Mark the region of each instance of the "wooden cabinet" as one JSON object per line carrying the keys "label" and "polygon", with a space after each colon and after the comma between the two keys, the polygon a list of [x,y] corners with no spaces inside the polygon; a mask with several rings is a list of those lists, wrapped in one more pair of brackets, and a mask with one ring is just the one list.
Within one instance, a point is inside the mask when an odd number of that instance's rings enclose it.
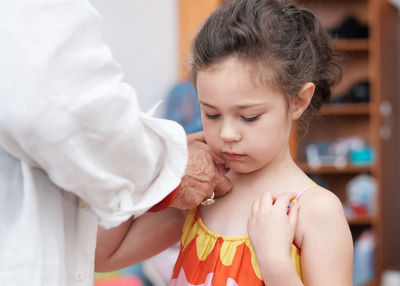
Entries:
{"label": "wooden cabinet", "polygon": [[[304,0],[299,4],[311,10],[316,14],[327,29],[337,26],[347,17],[352,16],[369,27],[369,38],[353,39],[338,39],[334,41],[333,45],[337,51],[343,54],[345,60],[342,64],[344,72],[342,82],[333,90],[333,97],[341,96],[347,92],[350,87],[363,80],[368,80],[370,88],[370,101],[365,103],[329,104],[324,106],[320,112],[321,116],[316,124],[311,125],[309,132],[306,136],[299,135],[299,129],[294,128],[291,144],[294,156],[307,174],[320,176],[328,183],[329,187],[344,203],[346,200],[346,186],[349,181],[359,174],[367,173],[373,176],[377,182],[376,211],[371,215],[354,216],[347,218],[355,241],[364,230],[371,229],[375,238],[375,279],[367,285],[378,285],[383,271],[387,269],[399,268],[400,262],[400,246],[395,241],[400,241],[400,230],[395,226],[400,215],[399,207],[394,203],[400,200],[399,158],[400,148],[399,140],[400,136],[396,120],[400,118],[398,114],[400,90],[398,80],[400,67],[399,54],[399,21],[397,9],[384,0],[354,0],[350,1],[338,0]],[[325,166],[318,168],[312,168],[303,160],[302,153],[308,143],[321,140],[333,140],[355,135],[360,137],[373,147],[375,155],[374,164],[366,166],[356,166],[348,163],[345,167]]]}
{"label": "wooden cabinet", "polygon": [[[361,81],[369,81],[370,101],[362,103],[329,104],[322,107],[320,118],[310,126],[308,132],[304,135],[297,125],[294,126],[291,138],[292,155],[304,171],[311,176],[318,176],[324,179],[332,190],[344,203],[346,199],[346,184],[357,175],[365,173],[372,175],[377,183],[376,210],[373,215],[366,215],[348,218],[354,240],[365,230],[371,229],[375,238],[375,279],[367,285],[378,285],[382,272],[387,269],[399,268],[400,264],[400,228],[398,222],[400,218],[400,129],[398,123],[400,119],[400,72],[400,17],[395,7],[385,0],[301,0],[298,4],[313,11],[327,29],[337,26],[350,14],[369,28],[369,38],[338,39],[333,42],[334,48],[345,56],[342,65],[344,72],[342,82],[333,90],[333,98],[338,97],[348,92],[351,87]],[[349,164],[341,167],[329,166],[314,168],[307,164],[304,158],[304,149],[309,143],[321,140],[332,140],[358,135],[372,147],[375,153],[375,160],[372,165],[360,166]],[[195,1],[191,0],[180,0],[180,40],[181,78],[186,79],[188,74],[186,63],[188,58],[191,39],[201,23],[222,1],[218,0]]]}
{"label": "wooden cabinet", "polygon": [[199,28],[203,21],[207,18],[209,14],[217,8],[220,4],[222,0],[179,0],[178,5],[179,13],[179,20],[178,24],[179,32],[179,69],[180,79],[185,80],[189,77],[189,68],[188,64],[190,59],[190,48],[193,37]]}
{"label": "wooden cabinet", "polygon": [[400,74],[400,10],[396,10],[388,1],[382,1],[375,0],[371,5],[371,12],[375,25],[375,37],[371,44],[371,48],[373,52],[371,55],[371,63],[374,69],[373,74],[375,78],[375,84],[373,87],[373,91],[376,96],[376,101],[382,106],[391,106],[391,112],[381,112],[375,123],[378,132],[381,136],[377,141],[380,161],[378,160],[377,167],[380,171],[379,175],[380,191],[378,199],[378,203],[380,207],[377,229],[379,233],[377,258],[379,271],[392,268],[400,269],[400,226],[399,228],[400,209],[399,205],[400,199],[400,82],[399,78]]}
{"label": "wooden cabinet", "polygon": [[[369,28],[369,36],[360,38],[338,38],[333,41],[333,46],[341,57],[340,63],[343,70],[343,79],[333,90],[332,99],[343,97],[349,93],[352,87],[363,81],[370,84],[370,101],[359,103],[349,100],[345,103],[332,103],[324,105],[317,120],[311,124],[305,135],[299,128],[294,128],[291,145],[295,159],[307,174],[319,178],[326,183],[327,187],[331,190],[345,203],[347,195],[346,188],[348,182],[360,174],[371,174],[375,179],[379,178],[379,168],[377,168],[376,159],[374,163],[361,166],[351,163],[348,159],[344,165],[337,167],[328,163],[317,168],[308,165],[304,155],[307,145],[323,141],[331,143],[339,140],[356,136],[374,149],[376,157],[378,136],[376,126],[378,103],[375,95],[371,90],[374,79],[371,75],[371,42],[372,24],[369,14],[370,4],[368,0],[338,1],[328,0],[324,1],[312,0],[301,1],[300,5],[314,12],[319,18],[322,24],[327,30],[340,27],[345,20],[351,17],[357,20],[359,24]],[[352,216],[348,217],[354,241],[364,229],[374,229],[376,211],[373,215]]]}

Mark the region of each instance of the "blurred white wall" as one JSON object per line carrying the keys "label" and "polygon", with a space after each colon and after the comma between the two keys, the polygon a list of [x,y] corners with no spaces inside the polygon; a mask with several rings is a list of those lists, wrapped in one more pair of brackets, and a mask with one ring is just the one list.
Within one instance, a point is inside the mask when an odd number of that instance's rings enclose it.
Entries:
{"label": "blurred white wall", "polygon": [[99,11],[103,19],[101,26],[105,42],[110,46],[115,58],[122,66],[125,72],[125,81],[132,85],[137,91],[140,105],[142,110],[146,111],[160,99],[165,97],[173,85],[178,79],[178,4],[176,0],[91,0],[92,5]]}

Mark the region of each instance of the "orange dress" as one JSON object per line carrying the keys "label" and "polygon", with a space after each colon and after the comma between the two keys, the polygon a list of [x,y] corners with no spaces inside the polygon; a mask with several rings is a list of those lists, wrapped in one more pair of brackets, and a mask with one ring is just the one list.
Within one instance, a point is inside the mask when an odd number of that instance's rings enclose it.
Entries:
{"label": "orange dress", "polygon": [[[205,226],[200,217],[197,209],[192,209],[187,217],[183,229],[180,252],[174,268],[172,278],[169,285],[186,286],[198,285],[229,286],[238,285],[243,286],[252,285],[250,286],[264,285],[254,250],[250,242],[248,235],[236,236],[224,236],[216,234],[211,231]],[[291,258],[298,274],[301,279],[300,251],[296,246],[292,244],[291,251]]]}

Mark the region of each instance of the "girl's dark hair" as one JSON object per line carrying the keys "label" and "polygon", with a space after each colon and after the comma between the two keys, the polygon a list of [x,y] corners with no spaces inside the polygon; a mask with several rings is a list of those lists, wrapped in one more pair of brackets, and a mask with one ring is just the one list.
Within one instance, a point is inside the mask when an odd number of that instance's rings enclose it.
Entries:
{"label": "girl's dark hair", "polygon": [[329,101],[331,94],[331,86],[341,79],[341,67],[334,62],[334,53],[330,46],[330,38],[318,20],[311,12],[294,6],[286,1],[274,0],[228,0],[209,16],[197,34],[193,42],[191,67],[193,81],[196,82],[196,75],[199,70],[221,62],[228,57],[233,56],[255,65],[265,76],[272,71],[272,76],[266,77],[273,85],[285,95],[287,99],[297,95],[303,85],[307,82],[315,83],[315,92],[311,102],[305,114],[311,115],[317,113],[323,103]]}

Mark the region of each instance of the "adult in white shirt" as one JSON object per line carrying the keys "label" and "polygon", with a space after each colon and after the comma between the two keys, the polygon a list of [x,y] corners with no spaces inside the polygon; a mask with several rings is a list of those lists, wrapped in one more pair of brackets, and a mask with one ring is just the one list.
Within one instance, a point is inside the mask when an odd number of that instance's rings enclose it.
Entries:
{"label": "adult in white shirt", "polygon": [[198,141],[189,146],[189,162],[186,137],[182,128],[174,122],[154,118],[140,111],[134,90],[122,80],[122,71],[113,59],[107,46],[102,42],[97,25],[98,15],[86,0],[1,0],[0,5],[0,285],[56,286],[93,285],[93,263],[98,222],[107,228],[117,226],[132,216],[139,216],[155,205],[160,204],[182,181],[181,188],[176,190],[173,205],[183,209],[193,207],[209,196],[219,182],[221,195],[229,189],[229,182],[224,181],[223,172],[214,166],[211,156]]}

